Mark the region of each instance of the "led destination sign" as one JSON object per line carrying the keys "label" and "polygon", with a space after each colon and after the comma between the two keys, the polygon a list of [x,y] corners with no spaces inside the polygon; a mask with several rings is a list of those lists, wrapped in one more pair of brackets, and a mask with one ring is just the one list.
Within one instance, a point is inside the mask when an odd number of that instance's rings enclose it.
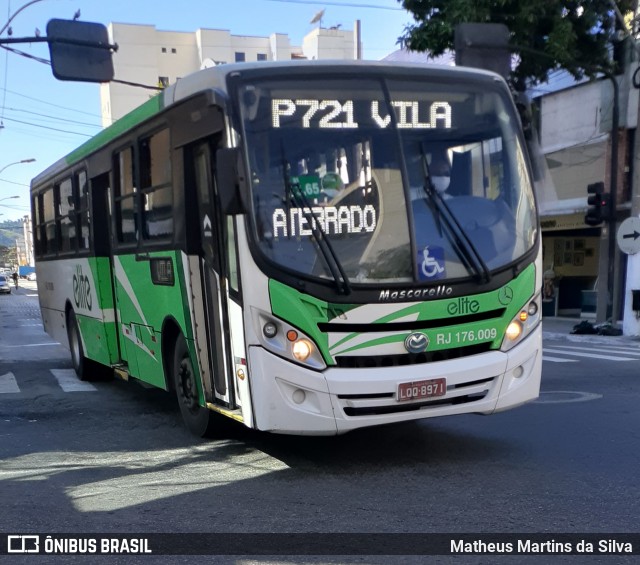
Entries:
{"label": "led destination sign", "polygon": [[[361,125],[356,119],[356,103],[360,106],[358,115],[369,121],[368,125],[373,124],[382,129],[387,128],[392,122],[386,104],[378,101],[362,102],[332,100],[294,99],[272,99],[272,124],[275,129],[287,125],[293,125],[304,128],[333,129],[357,129]],[[415,101],[392,101],[391,106],[396,110],[397,127],[401,129],[432,129],[439,128],[450,129],[452,121],[452,110],[449,102],[437,101],[432,103]]]}
{"label": "led destination sign", "polygon": [[304,208],[291,208],[287,211],[278,207],[273,213],[272,219],[274,236],[277,238],[281,236],[312,236],[316,221],[324,233],[328,235],[337,235],[367,233],[373,232],[377,224],[377,216],[375,208],[371,205],[360,206],[356,205],[337,207],[333,206]]}

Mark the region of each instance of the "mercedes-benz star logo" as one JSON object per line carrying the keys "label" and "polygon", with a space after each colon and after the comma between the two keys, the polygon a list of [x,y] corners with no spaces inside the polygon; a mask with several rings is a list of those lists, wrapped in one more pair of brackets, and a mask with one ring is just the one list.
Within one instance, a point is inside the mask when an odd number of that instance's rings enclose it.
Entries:
{"label": "mercedes-benz star logo", "polygon": [[429,344],[429,340],[428,336],[422,333],[416,332],[407,336],[404,342],[404,346],[409,353],[415,354],[423,352],[426,350]]}
{"label": "mercedes-benz star logo", "polygon": [[508,286],[506,286],[501,289],[498,296],[499,301],[504,305],[507,305],[512,301],[513,297],[513,290]]}

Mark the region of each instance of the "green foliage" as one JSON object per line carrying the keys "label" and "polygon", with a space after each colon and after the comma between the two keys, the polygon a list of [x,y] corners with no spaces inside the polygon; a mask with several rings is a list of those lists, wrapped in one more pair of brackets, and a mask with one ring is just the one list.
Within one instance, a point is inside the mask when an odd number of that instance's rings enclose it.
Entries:
{"label": "green foliage", "polygon": [[0,267],[4,267],[5,265],[10,267],[16,264],[16,250],[15,246],[9,247],[4,246],[0,244]]}
{"label": "green foliage", "polygon": [[[526,83],[538,83],[546,81],[550,71],[559,68],[565,69],[578,79],[586,75],[592,77],[601,69],[611,71],[615,68],[608,49],[616,31],[616,19],[610,0],[398,0],[404,8],[413,14],[415,23],[407,26],[399,40],[401,45],[410,50],[427,52],[434,57],[454,48],[454,29],[457,24],[467,22],[503,23],[511,32],[511,52],[516,55],[511,80],[516,90],[523,90]],[[616,4],[623,14],[630,10],[634,0],[616,0]]]}
{"label": "green foliage", "polygon": [[17,238],[23,236],[23,226],[21,220],[9,221],[0,222],[0,246],[11,247],[15,247],[15,242]]}

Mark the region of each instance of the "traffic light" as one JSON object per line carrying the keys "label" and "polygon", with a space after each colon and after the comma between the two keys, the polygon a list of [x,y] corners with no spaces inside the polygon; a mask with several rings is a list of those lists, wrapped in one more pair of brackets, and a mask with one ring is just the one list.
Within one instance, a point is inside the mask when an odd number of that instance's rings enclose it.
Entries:
{"label": "traffic light", "polygon": [[611,212],[610,201],[611,193],[606,193],[602,194],[601,215],[604,221],[606,221],[610,219]]}
{"label": "traffic light", "polygon": [[594,226],[600,225],[604,220],[608,214],[609,194],[604,194],[604,182],[596,182],[588,185],[588,193],[589,195],[587,201],[589,207],[585,216],[585,222],[587,225]]}

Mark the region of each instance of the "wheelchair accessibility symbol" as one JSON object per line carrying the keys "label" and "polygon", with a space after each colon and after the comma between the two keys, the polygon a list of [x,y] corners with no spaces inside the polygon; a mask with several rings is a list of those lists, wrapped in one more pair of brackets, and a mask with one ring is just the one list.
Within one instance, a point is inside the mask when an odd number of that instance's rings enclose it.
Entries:
{"label": "wheelchair accessibility symbol", "polygon": [[419,269],[420,273],[420,278],[423,280],[430,280],[444,278],[446,275],[445,270],[444,249],[440,247],[435,247],[426,246],[419,255],[418,259],[420,263]]}

